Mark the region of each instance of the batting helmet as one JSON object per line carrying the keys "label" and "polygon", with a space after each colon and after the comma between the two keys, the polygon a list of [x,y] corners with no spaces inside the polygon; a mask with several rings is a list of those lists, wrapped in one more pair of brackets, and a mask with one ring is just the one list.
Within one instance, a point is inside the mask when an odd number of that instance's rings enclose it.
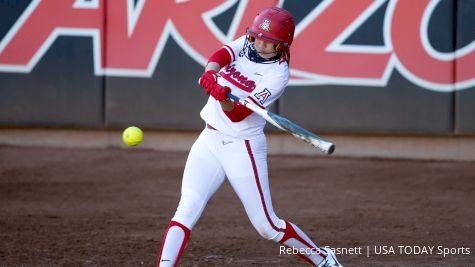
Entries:
{"label": "batting helmet", "polygon": [[277,7],[269,7],[259,12],[256,16],[251,26],[247,28],[247,33],[248,37],[251,42],[256,38],[262,39],[268,42],[276,44],[276,51],[279,52],[287,51],[293,40],[295,25],[294,19],[290,12],[284,9]]}

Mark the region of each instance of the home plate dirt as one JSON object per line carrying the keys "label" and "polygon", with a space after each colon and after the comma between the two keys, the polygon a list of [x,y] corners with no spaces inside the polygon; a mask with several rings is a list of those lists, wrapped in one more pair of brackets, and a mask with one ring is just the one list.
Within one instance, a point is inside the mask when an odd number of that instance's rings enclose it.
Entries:
{"label": "home plate dirt", "polygon": [[[0,266],[154,266],[164,232],[177,206],[180,194],[181,176],[188,153],[154,151],[137,148],[117,149],[74,149],[0,146]],[[274,209],[279,217],[295,222],[320,246],[328,246],[335,250],[342,264],[348,266],[475,266],[475,162],[465,162],[356,159],[325,157],[270,156],[269,161],[270,182]],[[304,261],[276,243],[262,239],[247,219],[243,207],[229,185],[225,183],[209,203],[201,219],[191,233],[191,238],[180,261],[180,266],[307,266]]]}

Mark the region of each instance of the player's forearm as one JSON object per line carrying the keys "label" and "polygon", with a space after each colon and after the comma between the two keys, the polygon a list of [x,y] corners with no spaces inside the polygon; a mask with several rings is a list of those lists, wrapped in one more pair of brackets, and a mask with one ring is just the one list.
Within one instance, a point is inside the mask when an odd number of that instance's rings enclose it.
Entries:
{"label": "player's forearm", "polygon": [[229,98],[228,100],[220,102],[221,106],[221,107],[223,110],[224,111],[232,111],[234,108],[234,102],[232,102]]}
{"label": "player's forearm", "polygon": [[220,69],[221,68],[219,64],[215,62],[210,62],[206,65],[205,69],[205,72],[210,70],[214,70],[218,72]]}

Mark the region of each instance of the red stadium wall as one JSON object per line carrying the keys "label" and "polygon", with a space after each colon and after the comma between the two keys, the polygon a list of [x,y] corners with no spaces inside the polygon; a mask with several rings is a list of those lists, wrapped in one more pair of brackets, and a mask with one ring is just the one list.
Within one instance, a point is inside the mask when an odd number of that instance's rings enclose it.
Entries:
{"label": "red stadium wall", "polygon": [[472,136],[475,132],[475,31],[475,5],[474,1],[430,0],[375,1],[371,0],[299,1],[223,1],[146,1],[68,0],[30,1],[0,1],[0,125],[4,127],[42,127],[117,128],[132,124],[152,129],[200,129],[203,125],[198,113],[206,99],[196,82],[209,55],[224,43],[242,35],[258,9],[278,3],[293,13],[298,24],[292,50],[290,86],[273,110],[317,132],[342,133],[458,134]]}

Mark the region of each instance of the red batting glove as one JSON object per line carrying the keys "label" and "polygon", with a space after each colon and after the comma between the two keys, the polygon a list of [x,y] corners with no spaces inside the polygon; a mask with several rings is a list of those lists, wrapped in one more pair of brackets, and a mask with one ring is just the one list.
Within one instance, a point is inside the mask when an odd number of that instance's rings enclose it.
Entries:
{"label": "red batting glove", "polygon": [[199,79],[198,83],[204,88],[206,89],[217,83],[218,73],[216,70],[209,70],[202,74],[202,75]]}
{"label": "red batting glove", "polygon": [[228,86],[224,86],[217,84],[215,84],[206,89],[206,93],[209,94],[211,94],[212,97],[219,101],[225,101],[229,98],[227,94],[232,91],[231,90]]}

